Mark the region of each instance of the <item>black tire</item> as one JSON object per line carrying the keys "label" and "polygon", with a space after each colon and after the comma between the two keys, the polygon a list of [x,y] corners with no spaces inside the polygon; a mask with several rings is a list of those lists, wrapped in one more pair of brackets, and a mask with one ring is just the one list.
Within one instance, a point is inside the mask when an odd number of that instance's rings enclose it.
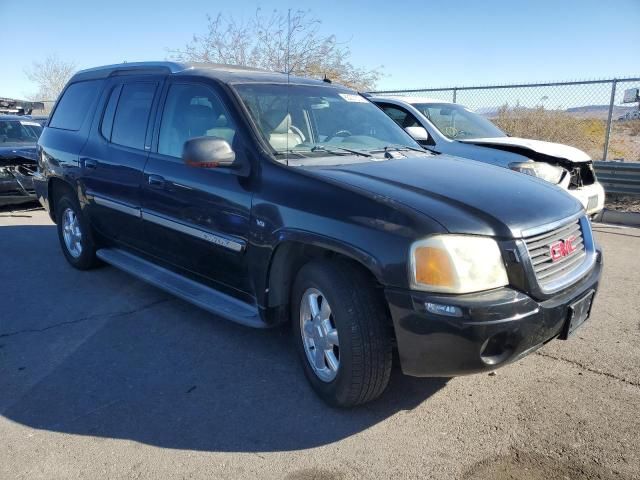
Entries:
{"label": "black tire", "polygon": [[[392,328],[387,309],[380,292],[376,290],[373,279],[358,267],[345,261],[312,261],[301,268],[296,278],[292,291],[291,312],[294,339],[306,376],[319,396],[330,405],[338,407],[350,407],[368,402],[380,396],[388,385],[392,364]],[[326,297],[331,309],[333,322],[339,338],[339,367],[332,381],[324,381],[316,374],[307,357],[301,330],[300,307],[303,296],[309,289],[317,289]]]}
{"label": "black tire", "polygon": [[[94,268],[100,264],[96,256],[96,247],[91,230],[87,222],[82,213],[77,199],[71,195],[65,194],[56,201],[55,213],[58,235],[61,247],[67,261],[74,267],[81,270],[86,270]],[[77,256],[72,254],[64,240],[63,227],[63,216],[68,209],[72,210],[76,217],[81,235],[81,253]]]}

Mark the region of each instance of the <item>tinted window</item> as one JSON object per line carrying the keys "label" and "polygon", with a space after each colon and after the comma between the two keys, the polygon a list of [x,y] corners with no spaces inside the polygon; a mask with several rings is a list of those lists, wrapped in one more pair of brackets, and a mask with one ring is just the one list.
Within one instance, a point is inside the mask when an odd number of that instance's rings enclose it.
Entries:
{"label": "tinted window", "polygon": [[91,106],[96,99],[99,93],[102,81],[96,80],[76,83],[68,87],[65,91],[57,106],[48,127],[72,130],[76,131],[80,129],[84,121]]}
{"label": "tinted window", "polygon": [[412,114],[401,108],[394,106],[386,104],[382,104],[381,107],[386,114],[391,118],[400,126],[404,128],[416,126],[421,126],[416,118]]}
{"label": "tinted window", "polygon": [[0,119],[0,146],[10,146],[13,144],[35,144],[37,141],[42,131],[42,127],[38,123],[29,121],[16,121],[12,120],[6,121]]}
{"label": "tinted window", "polygon": [[131,83],[123,86],[118,103],[114,119],[111,135],[111,142],[121,145],[139,149],[144,149],[144,145],[148,121],[156,85],[151,83]]}
{"label": "tinted window", "polygon": [[175,84],[170,87],[164,107],[159,137],[158,153],[181,158],[184,143],[191,138],[201,136],[215,136],[225,140],[232,146],[235,138],[236,128],[221,101],[212,89],[203,85],[191,84]]}
{"label": "tinted window", "polygon": [[110,95],[109,100],[105,109],[101,125],[101,133],[107,140],[111,140],[111,134],[116,107],[121,89],[119,85],[112,90]]}

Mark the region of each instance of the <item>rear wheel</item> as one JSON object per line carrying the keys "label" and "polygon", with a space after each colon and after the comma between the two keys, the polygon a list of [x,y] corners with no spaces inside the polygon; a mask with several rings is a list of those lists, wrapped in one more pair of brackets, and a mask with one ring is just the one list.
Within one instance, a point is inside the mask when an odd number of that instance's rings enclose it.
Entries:
{"label": "rear wheel", "polygon": [[83,270],[92,268],[98,265],[99,262],[95,254],[96,250],[92,235],[88,225],[81,212],[77,199],[69,195],[63,195],[56,203],[56,220],[59,239],[61,247],[66,258],[69,263],[76,268]]}
{"label": "rear wheel", "polygon": [[328,403],[335,406],[348,407],[368,402],[382,394],[388,384],[392,363],[391,327],[385,305],[375,287],[373,280],[363,271],[347,262],[333,261],[314,261],[302,267],[294,284],[291,307],[294,338],[307,377],[316,392]]}

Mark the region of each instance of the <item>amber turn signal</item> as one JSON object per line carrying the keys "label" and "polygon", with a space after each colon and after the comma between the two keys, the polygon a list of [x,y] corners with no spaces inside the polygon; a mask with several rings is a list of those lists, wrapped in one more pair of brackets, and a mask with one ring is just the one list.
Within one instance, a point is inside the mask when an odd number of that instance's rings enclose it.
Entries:
{"label": "amber turn signal", "polygon": [[454,287],[455,275],[451,261],[446,251],[440,248],[428,247],[418,247],[415,251],[415,278],[418,283],[435,286],[446,287]]}

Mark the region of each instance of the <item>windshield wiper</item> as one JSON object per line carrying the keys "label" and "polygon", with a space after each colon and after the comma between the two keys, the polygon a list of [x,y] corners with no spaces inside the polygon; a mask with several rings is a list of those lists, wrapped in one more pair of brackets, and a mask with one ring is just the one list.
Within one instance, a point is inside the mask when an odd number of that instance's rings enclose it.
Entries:
{"label": "windshield wiper", "polygon": [[394,144],[396,145],[389,145],[370,150],[370,152],[383,152],[386,159],[392,159],[397,158],[390,152],[394,151],[398,151],[409,150],[419,152],[427,155],[431,152],[425,149],[413,147],[405,145],[400,145]]}
{"label": "windshield wiper", "polygon": [[332,149],[328,149],[323,145],[315,145],[309,150],[313,152],[318,151],[324,151],[330,153],[336,154],[335,150],[349,153],[366,157],[372,157],[372,155],[361,151],[350,149],[343,147],[333,147]]}
{"label": "windshield wiper", "polygon": [[382,148],[385,152],[389,150],[400,151],[404,150],[408,150],[417,151],[423,153],[428,153],[427,149],[413,147],[404,145],[388,145]]}
{"label": "windshield wiper", "polygon": [[285,155],[292,154],[297,155],[303,158],[309,158],[310,156],[308,155],[309,151],[307,150],[301,150],[290,149],[286,150],[279,150],[277,151],[277,155]]}

